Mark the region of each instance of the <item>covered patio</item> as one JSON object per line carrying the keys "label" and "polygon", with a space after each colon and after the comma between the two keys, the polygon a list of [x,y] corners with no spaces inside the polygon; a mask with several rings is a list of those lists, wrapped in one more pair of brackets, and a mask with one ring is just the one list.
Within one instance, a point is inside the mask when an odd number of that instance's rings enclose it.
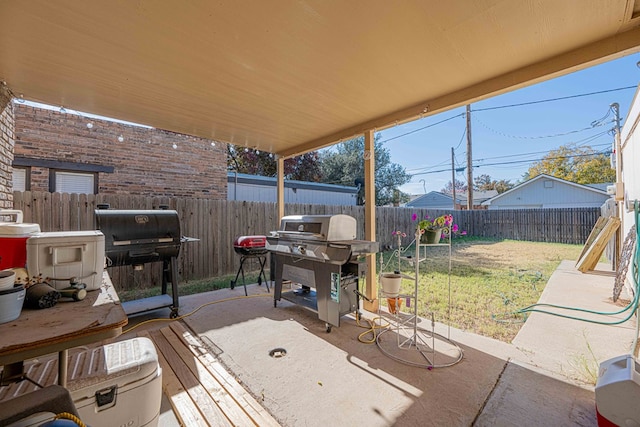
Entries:
{"label": "covered patio", "polygon": [[[283,304],[275,309],[264,286],[251,285],[248,299],[243,297],[243,291],[226,289],[182,298],[184,313],[196,312],[180,321],[181,327],[161,321],[141,325],[120,337],[124,339],[141,334],[163,341],[173,333],[191,338],[200,355],[192,360],[205,358],[242,384],[275,421],[283,426],[366,425],[370,426],[509,425],[597,425],[593,381],[588,369],[597,369],[597,363],[629,352],[634,339],[636,319],[614,326],[606,326],[533,313],[512,344],[487,338],[437,323],[436,332],[450,336],[464,351],[464,360],[454,366],[429,370],[400,363],[386,356],[377,345],[358,342],[358,336],[365,331],[351,316],[328,335],[314,313],[292,304]],[[610,301],[614,278],[608,265],[602,264],[591,274],[578,273],[572,261],[563,261],[548,282],[540,302],[562,305],[571,305],[602,311],[614,311],[620,308]],[[176,359],[169,356],[163,374],[166,394],[160,426],[176,426],[188,416],[191,404],[206,413],[205,400],[184,377],[184,367],[174,366]],[[221,391],[209,386],[209,392],[216,402],[229,394],[238,398],[238,406],[247,405],[229,386]],[[130,319],[130,326],[163,316],[162,311]],[[607,317],[591,316],[595,320],[618,321],[623,315]],[[286,349],[285,356],[273,357],[269,353],[275,349]],[[430,320],[422,319],[421,326],[430,330]],[[183,388],[175,389],[175,381],[183,381]],[[164,343],[159,352],[170,352]],[[188,405],[181,394],[190,396]],[[205,390],[207,382],[201,378]],[[392,332],[386,339],[393,340]]]}
{"label": "covered patio", "polygon": [[[380,130],[640,51],[640,5],[632,0],[456,1],[356,1],[342,2],[300,1],[266,2],[152,1],[6,0],[0,3],[0,101],[0,111],[7,114],[12,100],[26,99],[275,153],[278,160],[279,216],[283,216],[283,159],[328,146],[357,135],[365,135],[365,239],[375,240],[373,134]],[[599,360],[629,352],[635,330],[632,322],[602,331],[597,325],[554,322],[552,335],[543,319],[531,318],[513,346],[453,329],[452,338],[464,348],[463,362],[451,368],[428,371],[399,364],[356,339],[361,330],[352,319],[329,335],[302,308],[284,305],[275,309],[268,296],[209,305],[181,321],[281,425],[596,425],[593,390],[567,373],[573,357],[589,357],[582,342],[561,339],[568,336],[585,336]],[[568,304],[567,287],[554,287],[553,280],[588,287],[596,292],[588,303],[607,310],[613,278],[606,275],[580,275],[564,262],[549,284],[549,297]],[[182,299],[182,312],[237,294],[226,290]],[[368,316],[377,314],[376,265],[369,261],[365,294],[375,300],[364,305]],[[166,383],[162,425],[177,425],[184,416],[171,409],[171,385]],[[1,133],[0,169],[11,170],[12,135]],[[268,355],[275,348],[287,348],[287,355],[276,359]],[[145,330],[141,327],[119,337],[124,339]],[[173,383],[174,390],[185,392],[184,384]],[[263,288],[254,286],[251,293],[265,293]]]}

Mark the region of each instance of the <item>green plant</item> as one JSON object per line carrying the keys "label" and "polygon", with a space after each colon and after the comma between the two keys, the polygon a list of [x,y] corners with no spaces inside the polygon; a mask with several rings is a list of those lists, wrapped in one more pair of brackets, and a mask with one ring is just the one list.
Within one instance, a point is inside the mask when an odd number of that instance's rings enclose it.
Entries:
{"label": "green plant", "polygon": [[[453,216],[449,214],[445,215],[442,215],[432,219],[428,216],[418,222],[418,227],[421,231],[424,230],[433,230],[446,228],[450,227],[453,223]],[[412,219],[415,221],[417,218],[417,214],[413,214]]]}

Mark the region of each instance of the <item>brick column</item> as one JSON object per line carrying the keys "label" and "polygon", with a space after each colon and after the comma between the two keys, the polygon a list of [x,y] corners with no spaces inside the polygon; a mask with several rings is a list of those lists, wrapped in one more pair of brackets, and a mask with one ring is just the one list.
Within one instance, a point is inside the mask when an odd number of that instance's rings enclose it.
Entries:
{"label": "brick column", "polygon": [[14,125],[14,112],[11,93],[4,84],[0,83],[0,208],[13,208],[13,189],[12,174],[13,170],[12,166],[14,155],[15,132]]}

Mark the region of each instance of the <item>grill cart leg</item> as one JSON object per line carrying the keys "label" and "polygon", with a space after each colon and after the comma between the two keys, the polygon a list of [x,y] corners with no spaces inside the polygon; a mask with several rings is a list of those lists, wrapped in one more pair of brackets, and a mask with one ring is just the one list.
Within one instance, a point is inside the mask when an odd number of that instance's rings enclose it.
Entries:
{"label": "grill cart leg", "polygon": [[267,259],[266,255],[264,256],[259,256],[257,257],[260,264],[260,272],[258,278],[258,285],[261,285],[261,277],[262,277],[266,287],[268,293],[269,292],[270,292],[269,286],[265,271],[264,270],[266,263],[266,259]]}
{"label": "grill cart leg", "polygon": [[177,270],[177,258],[172,256],[169,261],[165,259],[163,262],[163,272],[162,293],[167,295],[167,286],[170,281],[172,290],[172,304],[171,309],[170,318],[174,318],[178,317],[179,301],[178,291]]}
{"label": "grill cart leg", "polygon": [[230,287],[233,291],[238,280],[239,275],[242,274],[242,278],[245,294],[245,296],[248,296],[248,294],[245,281],[245,277],[243,267],[245,260],[248,257],[244,256],[241,256],[239,269],[238,270],[235,279],[230,282]]}

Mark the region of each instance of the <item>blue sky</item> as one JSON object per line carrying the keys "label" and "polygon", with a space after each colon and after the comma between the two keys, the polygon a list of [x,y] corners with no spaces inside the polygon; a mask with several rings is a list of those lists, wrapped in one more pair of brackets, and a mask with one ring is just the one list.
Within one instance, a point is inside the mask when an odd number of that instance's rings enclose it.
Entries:
{"label": "blue sky", "polygon": [[[486,174],[497,180],[504,179],[519,182],[531,163],[541,158],[549,151],[570,143],[588,145],[597,150],[611,149],[613,137],[609,131],[614,128],[613,115],[609,108],[612,103],[619,103],[622,125],[631,104],[640,78],[640,68],[636,65],[640,60],[640,54],[634,54],[564,76],[479,102],[471,105],[472,129],[473,177]],[[465,108],[463,107],[381,131],[381,139],[390,152],[392,161],[401,165],[413,176],[411,182],[401,187],[402,191],[411,194],[420,194],[431,191],[440,191],[451,179],[451,148],[454,148],[456,168],[464,168],[466,164],[466,127]],[[503,108],[494,108],[564,97],[574,98]],[[456,173],[456,179],[466,183],[466,169]],[[576,96],[595,92],[606,92],[601,94]],[[614,90],[632,86],[632,89]],[[607,118],[593,125],[608,114]],[[436,123],[451,118],[440,124]]]}

